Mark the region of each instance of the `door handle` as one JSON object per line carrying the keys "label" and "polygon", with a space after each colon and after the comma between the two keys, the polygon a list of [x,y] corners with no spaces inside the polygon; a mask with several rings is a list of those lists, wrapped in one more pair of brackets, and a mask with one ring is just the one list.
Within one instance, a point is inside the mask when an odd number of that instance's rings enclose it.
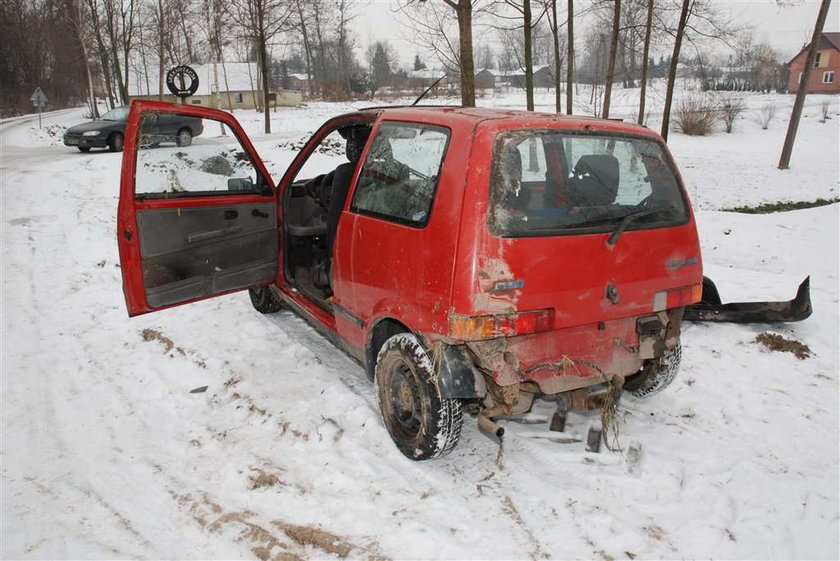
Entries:
{"label": "door handle", "polygon": [[251,214],[255,217],[268,218],[269,214],[266,212],[261,211],[258,209],[253,209]]}
{"label": "door handle", "polygon": [[241,232],[242,228],[241,226],[233,226],[235,227],[226,228],[193,234],[186,237],[186,242],[190,244],[228,236]]}
{"label": "door handle", "polygon": [[230,220],[238,218],[238,211],[236,210],[225,210],[224,213],[224,219],[226,220]]}

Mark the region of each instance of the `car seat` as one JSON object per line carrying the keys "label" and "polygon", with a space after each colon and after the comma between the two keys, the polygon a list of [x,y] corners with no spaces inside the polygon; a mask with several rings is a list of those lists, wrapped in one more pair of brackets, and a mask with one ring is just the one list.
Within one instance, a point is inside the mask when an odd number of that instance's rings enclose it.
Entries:
{"label": "car seat", "polygon": [[593,154],[582,156],[578,161],[573,171],[573,176],[570,181],[570,194],[572,202],[577,206],[602,206],[615,203],[619,185],[619,164],[617,158],[610,154]]}

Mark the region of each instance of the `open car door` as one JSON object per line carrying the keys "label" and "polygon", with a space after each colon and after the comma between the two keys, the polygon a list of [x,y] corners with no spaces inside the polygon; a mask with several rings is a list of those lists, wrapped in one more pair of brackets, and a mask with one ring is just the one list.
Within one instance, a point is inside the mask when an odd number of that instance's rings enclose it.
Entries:
{"label": "open car door", "polygon": [[[230,114],[212,109],[136,99],[131,105],[126,128],[117,223],[124,292],[129,315],[134,316],[238,290],[264,285],[275,281],[279,262],[277,193],[268,173],[242,128]],[[162,116],[179,118],[190,131],[189,136],[181,129],[174,134],[149,136],[142,124]]]}

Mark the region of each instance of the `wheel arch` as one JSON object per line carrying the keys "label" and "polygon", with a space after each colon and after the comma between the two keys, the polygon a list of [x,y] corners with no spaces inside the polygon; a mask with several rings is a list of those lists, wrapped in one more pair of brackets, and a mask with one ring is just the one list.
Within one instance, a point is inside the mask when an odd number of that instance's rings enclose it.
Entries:
{"label": "wheel arch", "polygon": [[369,379],[373,381],[377,355],[385,341],[394,335],[405,332],[412,333],[412,330],[408,328],[405,324],[394,318],[388,316],[377,319],[373,326],[369,331],[364,353],[364,365],[366,373]]}

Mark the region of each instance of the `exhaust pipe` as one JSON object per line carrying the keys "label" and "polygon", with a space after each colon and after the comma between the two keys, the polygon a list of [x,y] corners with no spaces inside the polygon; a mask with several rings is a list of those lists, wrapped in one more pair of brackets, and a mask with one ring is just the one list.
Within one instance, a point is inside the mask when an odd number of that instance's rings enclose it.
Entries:
{"label": "exhaust pipe", "polygon": [[492,417],[503,415],[507,412],[507,406],[500,404],[491,408],[480,411],[478,415],[478,429],[492,440],[501,443],[505,430],[494,421]]}

